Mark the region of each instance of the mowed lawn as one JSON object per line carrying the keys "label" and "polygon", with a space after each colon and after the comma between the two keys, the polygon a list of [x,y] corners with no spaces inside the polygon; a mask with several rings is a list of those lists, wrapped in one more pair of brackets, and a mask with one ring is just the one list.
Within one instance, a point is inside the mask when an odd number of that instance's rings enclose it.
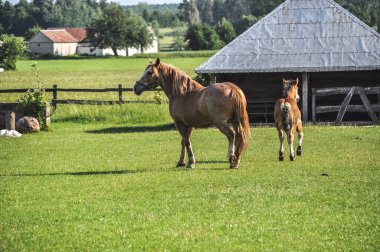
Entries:
{"label": "mowed lawn", "polygon": [[85,124],[65,122],[53,124],[52,131],[25,135],[18,139],[0,138],[0,251],[84,251],[260,251],[264,250],[279,251],[379,251],[380,247],[380,127],[305,127],[304,153],[293,162],[288,161],[279,162],[277,134],[275,128],[252,128],[251,144],[243,159],[239,170],[229,170],[227,160],[227,140],[217,129],[197,129],[193,135],[193,146],[198,163],[194,170],[175,168],[180,149],[180,137],[171,124],[139,125],[96,123]]}

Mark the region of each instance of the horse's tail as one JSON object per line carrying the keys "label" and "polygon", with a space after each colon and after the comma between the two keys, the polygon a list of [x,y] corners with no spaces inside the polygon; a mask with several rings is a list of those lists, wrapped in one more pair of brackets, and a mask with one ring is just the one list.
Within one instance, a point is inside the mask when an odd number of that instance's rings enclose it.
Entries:
{"label": "horse's tail", "polygon": [[234,118],[232,121],[233,126],[236,132],[235,142],[236,154],[240,157],[248,147],[250,136],[250,128],[248,114],[246,108],[246,99],[244,93],[240,89],[236,88],[232,88],[232,98],[234,102],[235,106],[234,113]]}
{"label": "horse's tail", "polygon": [[292,122],[291,111],[291,107],[290,103],[286,102],[282,103],[281,104],[281,119],[283,130],[286,132],[290,130],[291,128]]}

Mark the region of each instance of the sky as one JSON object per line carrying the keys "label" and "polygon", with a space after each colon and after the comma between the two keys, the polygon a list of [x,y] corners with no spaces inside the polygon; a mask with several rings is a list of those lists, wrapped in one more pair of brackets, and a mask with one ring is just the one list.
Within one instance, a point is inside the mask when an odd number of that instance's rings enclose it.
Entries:
{"label": "sky", "polygon": [[[148,4],[156,4],[173,3],[180,3],[183,1],[181,0],[112,0],[112,3],[113,2],[117,2],[121,4],[122,5],[135,5],[139,3],[140,2],[145,2]],[[19,2],[19,0],[8,0],[12,3],[15,4]],[[111,2],[110,0],[107,1],[110,2]]]}

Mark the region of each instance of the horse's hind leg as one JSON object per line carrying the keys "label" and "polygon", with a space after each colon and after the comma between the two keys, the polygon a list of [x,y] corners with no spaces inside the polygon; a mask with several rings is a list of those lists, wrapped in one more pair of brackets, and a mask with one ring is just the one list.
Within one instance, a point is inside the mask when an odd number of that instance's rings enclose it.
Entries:
{"label": "horse's hind leg", "polygon": [[284,159],[284,149],[283,145],[284,137],[284,131],[280,129],[278,131],[279,141],[280,139],[279,155],[279,161],[283,161]]}
{"label": "horse's hind leg", "polygon": [[230,169],[237,169],[239,165],[240,161],[238,157],[235,156],[235,131],[227,124],[224,124],[220,125],[216,125],[219,130],[228,138],[229,145],[228,150],[228,154],[230,165]]}
{"label": "horse's hind leg", "polygon": [[298,140],[297,154],[299,157],[302,153],[302,149],[303,133],[302,122],[297,126]]}
{"label": "horse's hind leg", "polygon": [[290,160],[293,161],[295,160],[295,158],[293,146],[294,137],[294,133],[291,128],[290,130],[286,132],[287,136],[287,138],[290,150]]}

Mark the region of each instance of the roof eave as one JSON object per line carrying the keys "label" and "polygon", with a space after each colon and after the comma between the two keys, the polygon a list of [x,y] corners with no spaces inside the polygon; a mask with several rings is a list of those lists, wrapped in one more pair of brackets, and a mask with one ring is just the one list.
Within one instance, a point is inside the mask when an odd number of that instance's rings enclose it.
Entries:
{"label": "roof eave", "polygon": [[198,73],[209,74],[232,73],[260,73],[293,72],[333,72],[356,71],[363,71],[380,70],[380,65],[378,66],[371,66],[353,67],[349,66],[345,67],[341,67],[307,68],[284,68],[262,69],[212,69],[214,70],[206,69],[200,69],[198,68],[194,71]]}

